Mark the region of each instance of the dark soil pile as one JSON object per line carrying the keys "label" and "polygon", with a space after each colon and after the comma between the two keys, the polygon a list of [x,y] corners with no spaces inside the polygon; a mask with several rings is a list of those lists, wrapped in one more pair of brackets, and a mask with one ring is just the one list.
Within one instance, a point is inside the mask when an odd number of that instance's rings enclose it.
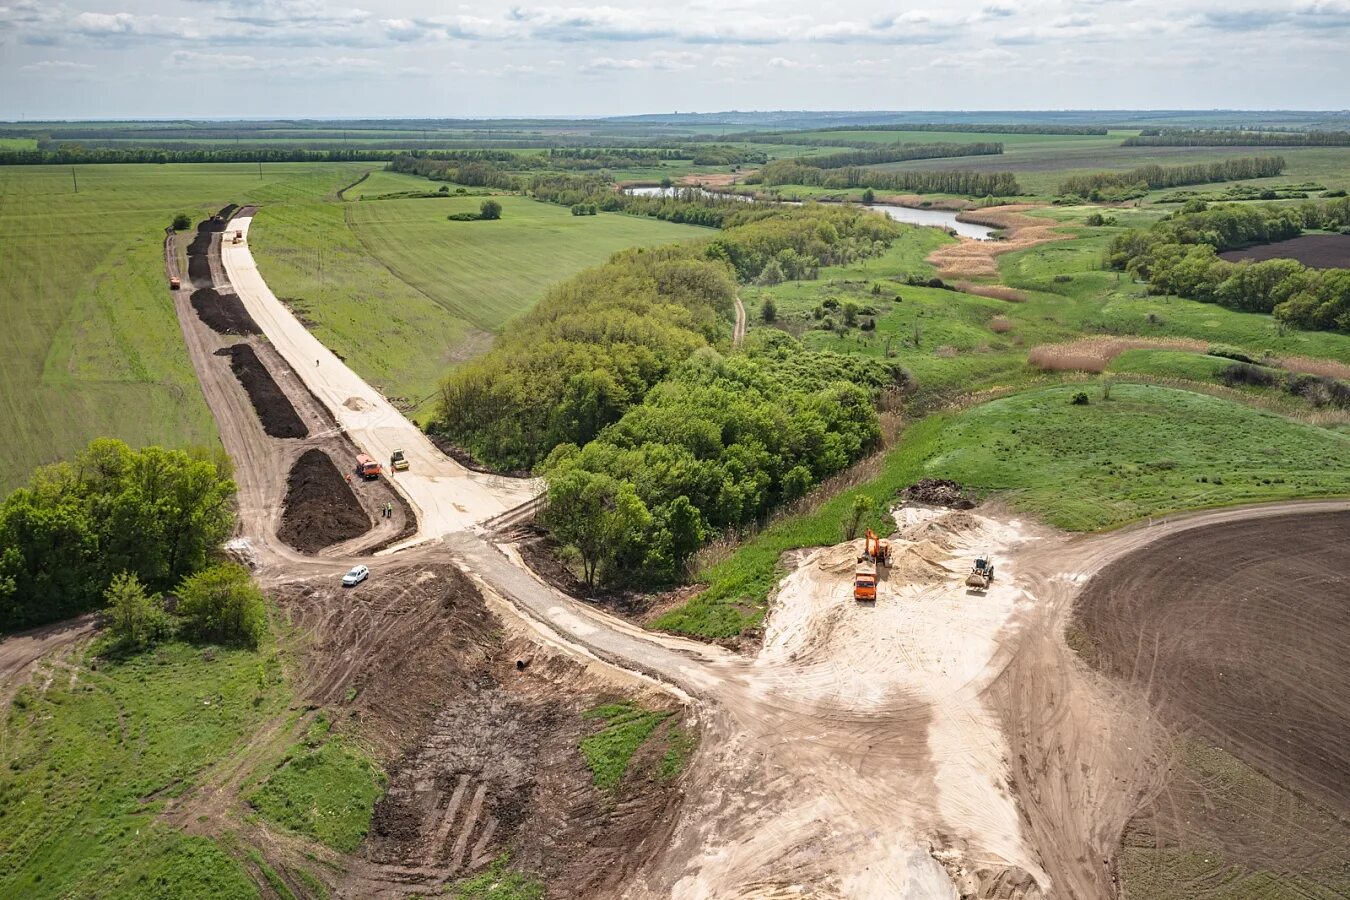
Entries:
{"label": "dark soil pile", "polygon": [[435,446],[443,453],[457,462],[465,468],[479,473],[521,478],[526,478],[532,475],[530,469],[501,470],[495,469],[480,462],[468,451],[456,444],[446,436],[428,432],[428,437]]}
{"label": "dark soil pile", "polygon": [[191,299],[192,306],[204,323],[218,333],[233,335],[257,335],[263,333],[244,307],[240,298],[235,294],[221,294],[213,288],[202,288],[193,292]]}
{"label": "dark soil pile", "polygon": [[308,436],[308,429],[266,368],[258,358],[252,347],[246,344],[237,344],[216,353],[229,356],[232,370],[244,388],[253,404],[265,431],[269,436],[279,438],[303,438]]}
{"label": "dark soil pile", "polygon": [[278,538],[298,550],[309,553],[365,534],[371,527],[371,522],[341,472],[325,452],[316,448],[307,451],[298,458],[290,472]]}
{"label": "dark soil pile", "polygon": [[953,481],[942,479],[929,479],[925,478],[902,490],[900,494],[903,500],[959,509],[973,509],[976,503],[964,496],[961,486]]}

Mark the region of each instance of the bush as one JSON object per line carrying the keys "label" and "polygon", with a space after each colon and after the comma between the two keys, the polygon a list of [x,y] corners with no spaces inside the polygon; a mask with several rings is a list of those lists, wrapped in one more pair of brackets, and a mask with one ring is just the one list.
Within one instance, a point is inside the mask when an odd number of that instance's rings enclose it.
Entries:
{"label": "bush", "polygon": [[1290,394],[1301,397],[1317,407],[1330,406],[1340,409],[1350,408],[1350,384],[1330,378],[1320,376],[1300,374],[1291,374],[1286,380],[1284,388]]}
{"label": "bush", "polygon": [[760,313],[762,321],[766,323],[771,323],[775,322],[777,317],[776,306],[772,297],[766,297],[762,304]]}
{"label": "bush", "polygon": [[451,221],[477,221],[481,218],[479,214],[468,212],[449,214],[446,218]]}
{"label": "bush", "polygon": [[484,220],[496,220],[501,218],[502,211],[502,207],[500,203],[494,200],[489,199],[484,201],[480,206],[480,218]]}
{"label": "bush", "polygon": [[1221,380],[1227,385],[1231,387],[1239,385],[1266,387],[1273,385],[1277,379],[1276,373],[1269,369],[1245,362],[1239,362],[1226,367],[1220,374]]}
{"label": "bush", "polygon": [[1216,344],[1208,347],[1207,354],[1211,356],[1230,359],[1243,363],[1254,364],[1258,361],[1240,349],[1226,345]]}
{"label": "bush", "polygon": [[1089,405],[1090,401],[1088,395],[1084,392],[1080,391],[1073,395],[1071,402],[1072,405]]}
{"label": "bush", "polygon": [[187,213],[180,213],[174,216],[172,223],[172,228],[176,231],[186,231],[191,229],[192,225],[192,219]]}
{"label": "bush", "polygon": [[159,595],[149,595],[135,574],[123,572],[115,576],[104,594],[108,615],[108,633],[115,643],[127,649],[142,649],[168,636],[170,629],[169,620],[165,612]]}
{"label": "bush", "polygon": [[214,566],[185,579],[177,589],[178,600],[177,613],[183,619],[183,632],[193,639],[224,644],[236,644],[256,649],[266,630],[266,612],[263,594],[253,582],[248,571],[238,564],[222,564]]}

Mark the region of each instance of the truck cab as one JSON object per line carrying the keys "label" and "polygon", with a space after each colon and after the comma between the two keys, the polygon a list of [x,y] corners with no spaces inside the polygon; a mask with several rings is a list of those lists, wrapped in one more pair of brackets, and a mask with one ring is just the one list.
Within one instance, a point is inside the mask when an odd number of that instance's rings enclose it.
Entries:
{"label": "truck cab", "polygon": [[854,590],[854,600],[860,602],[875,602],[877,598],[877,571],[875,565],[865,562],[859,563],[855,571]]}
{"label": "truck cab", "polygon": [[357,455],[355,471],[363,478],[367,480],[373,480],[378,478],[382,472],[382,468],[380,464],[371,457],[365,454]]}

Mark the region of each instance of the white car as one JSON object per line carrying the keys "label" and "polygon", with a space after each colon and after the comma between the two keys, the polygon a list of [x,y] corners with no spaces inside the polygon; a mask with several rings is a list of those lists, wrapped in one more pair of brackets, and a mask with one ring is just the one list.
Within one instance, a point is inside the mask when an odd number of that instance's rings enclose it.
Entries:
{"label": "white car", "polygon": [[357,585],[368,578],[370,573],[368,567],[364,565],[357,565],[342,577],[342,583],[344,587],[349,587]]}

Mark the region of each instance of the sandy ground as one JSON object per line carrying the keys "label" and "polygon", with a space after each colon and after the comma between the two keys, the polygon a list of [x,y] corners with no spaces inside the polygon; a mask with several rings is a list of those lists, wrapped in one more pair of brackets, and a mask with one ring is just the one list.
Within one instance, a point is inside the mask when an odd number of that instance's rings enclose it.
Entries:
{"label": "sandy ground", "polygon": [[253,217],[246,215],[232,219],[227,234],[242,230],[245,240],[237,245],[226,239],[222,245],[223,267],[245,306],[280,354],[336,419],[349,437],[365,452],[386,464],[393,450],[402,449],[411,462],[410,469],[391,478],[413,507],[420,525],[415,535],[393,548],[401,548],[465,528],[505,512],[533,498],[540,488],[538,482],[470,472],[437,450],[423,433],[313,336],[273,294],[257,270],[246,240]]}
{"label": "sandy ground", "polygon": [[1024,212],[1038,207],[1025,204],[1014,204],[965,212],[958,216],[961,220],[1003,229],[1003,240],[989,241],[964,240],[940,248],[929,255],[926,260],[936,266],[941,277],[947,279],[974,278],[996,278],[1000,275],[996,256],[1048,242],[1070,240],[1072,236],[1057,231],[1063,224],[1051,220],[1026,216]]}

